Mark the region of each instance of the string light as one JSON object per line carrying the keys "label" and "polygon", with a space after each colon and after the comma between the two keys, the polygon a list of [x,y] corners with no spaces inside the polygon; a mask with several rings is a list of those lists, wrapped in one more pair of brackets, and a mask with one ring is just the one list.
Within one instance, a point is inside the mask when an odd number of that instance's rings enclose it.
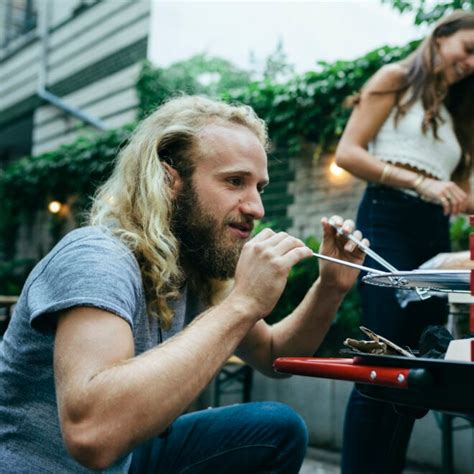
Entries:
{"label": "string light", "polygon": [[340,167],[333,161],[329,167],[329,170],[332,175],[336,177],[340,177],[344,172],[344,170]]}
{"label": "string light", "polygon": [[54,200],[48,204],[48,209],[50,213],[56,214],[60,212],[62,207],[62,206],[61,202]]}

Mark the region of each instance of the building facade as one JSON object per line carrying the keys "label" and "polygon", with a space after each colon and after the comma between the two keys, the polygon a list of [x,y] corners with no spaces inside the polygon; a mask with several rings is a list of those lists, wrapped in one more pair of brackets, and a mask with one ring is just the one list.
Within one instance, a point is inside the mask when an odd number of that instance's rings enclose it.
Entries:
{"label": "building facade", "polygon": [[150,0],[1,0],[0,5],[0,167],[21,156],[39,154],[56,148],[62,144],[72,142],[81,132],[118,127],[135,120],[138,103],[135,87],[141,63],[147,56],[150,16]]}
{"label": "building facade", "polygon": [[[20,156],[41,154],[73,141],[80,134],[98,129],[118,127],[135,119],[138,106],[138,99],[135,87],[142,60],[146,59],[151,11],[150,0],[0,0],[0,168]],[[264,196],[268,221],[301,237],[320,234],[319,220],[322,215],[335,213],[354,218],[357,201],[353,196],[361,193],[361,183],[345,174],[341,177],[333,176],[329,171],[331,160],[329,156],[313,159],[313,147],[307,145],[298,158],[289,159],[285,150],[278,150],[270,160],[271,188]]]}

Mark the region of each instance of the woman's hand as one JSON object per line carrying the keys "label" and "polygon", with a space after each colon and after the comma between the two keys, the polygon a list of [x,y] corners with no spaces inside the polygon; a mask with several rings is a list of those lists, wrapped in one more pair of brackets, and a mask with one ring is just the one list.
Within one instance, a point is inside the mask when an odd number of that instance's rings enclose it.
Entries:
{"label": "woman's hand", "polygon": [[[325,217],[321,220],[323,231],[323,239],[319,250],[322,254],[339,259],[355,263],[359,265],[363,263],[365,256],[364,252],[357,247],[355,243],[349,240],[343,235],[339,234],[333,225],[341,228],[345,234],[352,234],[365,245],[369,246],[369,241],[363,237],[361,232],[355,229],[355,223],[351,220],[344,220],[339,216],[333,216],[329,219]],[[345,266],[326,261],[319,260],[321,284],[337,288],[344,292],[349,290],[353,286],[358,275],[359,271]]]}
{"label": "woman's hand", "polygon": [[415,189],[421,197],[430,202],[440,204],[443,208],[445,215],[455,215],[465,211],[467,204],[467,194],[457,184],[452,181],[442,181],[430,178],[425,178]]}

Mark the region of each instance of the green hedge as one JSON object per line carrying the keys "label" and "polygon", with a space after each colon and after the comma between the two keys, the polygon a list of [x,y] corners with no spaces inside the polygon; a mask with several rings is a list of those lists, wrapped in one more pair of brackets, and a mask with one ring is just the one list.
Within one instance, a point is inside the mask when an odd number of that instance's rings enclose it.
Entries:
{"label": "green hedge", "polygon": [[90,197],[97,185],[106,179],[111,172],[114,159],[119,149],[126,141],[133,126],[78,138],[73,144],[64,145],[53,151],[36,156],[23,158],[14,162],[0,173],[0,200],[2,204],[0,211],[0,253],[8,260],[14,258],[14,245],[16,238],[16,230],[21,223],[30,221],[36,212],[41,209],[46,209],[48,201],[52,199],[64,202],[71,197],[75,197],[72,211],[78,214],[88,207]]}
{"label": "green hedge", "polygon": [[[382,65],[400,59],[414,49],[416,42],[404,47],[386,47],[379,48],[354,61],[338,61],[334,63],[318,63],[318,71],[296,76],[286,84],[279,84],[268,81],[250,83],[240,88],[234,88],[222,95],[225,100],[244,102],[252,106],[268,122],[271,139],[295,151],[302,140],[317,143],[320,149],[328,148],[336,142],[344,127],[349,111],[342,106],[345,98],[359,89],[368,78]],[[127,138],[133,125],[121,129],[80,137],[73,143],[34,157],[26,157],[13,163],[0,173],[0,255],[7,259],[13,258],[13,246],[18,225],[22,220],[28,219],[39,209],[44,209],[48,200],[53,199],[65,200],[67,196],[77,196],[76,209],[87,208],[88,197],[99,183],[107,177],[117,150]],[[180,92],[171,89],[168,82],[160,89],[163,70],[155,70],[145,63],[137,87],[141,103],[141,113],[146,114],[169,96]],[[193,92],[192,85],[188,86],[187,92]]]}
{"label": "green hedge", "polygon": [[302,140],[317,144],[321,151],[331,148],[338,140],[346,124],[350,111],[345,105],[345,100],[361,88],[368,79],[383,65],[402,59],[415,49],[420,41],[414,41],[403,47],[380,47],[353,61],[318,62],[316,71],[308,72],[302,75],[297,75],[286,84],[274,84],[270,82],[255,82],[242,89],[233,91],[225,95],[224,99],[250,104],[267,123],[272,140],[287,146],[296,153]]}
{"label": "green hedge", "polygon": [[[48,201],[54,199],[65,201],[67,197],[75,196],[73,212],[78,215],[89,206],[89,197],[97,186],[109,175],[118,150],[126,141],[134,126],[130,126],[119,129],[81,137],[73,143],[34,157],[26,157],[13,163],[0,173],[0,256],[4,262],[0,267],[0,293],[17,293],[23,281],[28,267],[32,262],[20,262],[13,260],[17,229],[22,221],[28,222],[39,209],[45,209]],[[316,143],[321,150],[329,148],[336,143],[345,125],[349,112],[343,105],[345,99],[360,88],[373,73],[383,65],[403,58],[413,50],[418,43],[413,42],[403,47],[381,47],[354,61],[319,62],[316,71],[298,75],[285,84],[274,83],[270,81],[252,82],[242,87],[234,87],[221,96],[226,100],[250,104],[268,123],[271,139],[278,144],[285,145],[295,152],[302,141]],[[150,64],[145,64],[137,86],[141,104],[141,114],[145,115],[169,96],[178,93],[166,82],[166,90],[159,90],[163,75],[163,70],[154,71]],[[314,263],[307,262],[293,270],[283,298],[272,317],[278,318],[287,313],[302,296],[306,288],[316,276]],[[357,298],[352,294],[343,304],[342,313],[350,316],[340,316],[342,325],[357,318]],[[453,228],[452,238],[463,248],[469,228],[463,221],[458,221]],[[53,233],[57,233],[59,224],[52,217],[51,228]],[[190,86],[187,92],[193,93],[192,82]]]}

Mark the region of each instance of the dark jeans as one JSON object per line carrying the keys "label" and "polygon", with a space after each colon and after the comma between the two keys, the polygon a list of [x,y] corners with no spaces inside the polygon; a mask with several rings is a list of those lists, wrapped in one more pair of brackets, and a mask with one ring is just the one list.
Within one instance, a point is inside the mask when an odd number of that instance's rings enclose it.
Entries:
{"label": "dark jeans", "polygon": [[[357,220],[357,226],[369,240],[373,249],[400,270],[413,270],[438,253],[449,251],[449,219],[444,215],[440,206],[425,202],[417,198],[387,187],[369,185],[360,204]],[[390,404],[371,400],[361,395],[354,389],[349,400],[346,413],[344,428],[342,466],[342,474],[358,474],[385,473],[384,464],[391,441],[391,435],[400,419]],[[400,345],[416,349],[422,331],[428,324],[444,324],[447,316],[447,303],[444,298],[434,297],[427,300],[409,303],[403,310],[396,300],[395,290],[364,284],[359,280],[359,287],[363,308],[362,324],[370,329]],[[404,460],[412,429],[407,429],[401,441],[399,452],[400,458]],[[376,268],[382,268],[370,258],[366,258],[365,265]]]}
{"label": "dark jeans", "polygon": [[237,474],[260,473],[297,474],[304,459],[308,438],[307,428],[301,417],[288,406],[277,402],[261,402],[235,405],[195,412],[181,416],[172,424],[172,428],[167,436],[155,438],[134,450],[129,474],[230,473]]}

